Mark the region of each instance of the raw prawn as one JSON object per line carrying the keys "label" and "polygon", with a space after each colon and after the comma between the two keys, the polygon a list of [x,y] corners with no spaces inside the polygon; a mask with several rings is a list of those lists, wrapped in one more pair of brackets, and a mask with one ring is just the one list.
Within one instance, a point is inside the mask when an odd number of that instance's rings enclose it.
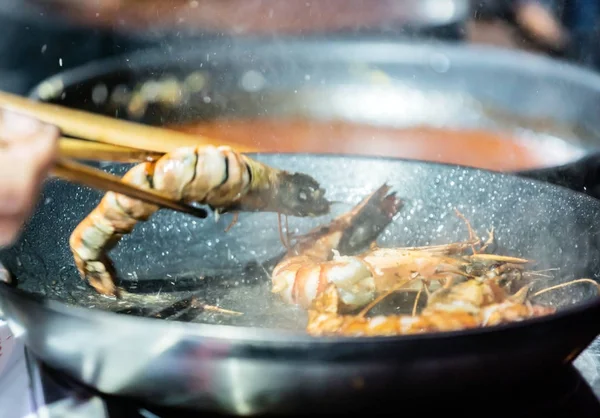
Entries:
{"label": "raw prawn", "polygon": [[[330,211],[330,203],[324,196],[325,192],[316,180],[306,174],[292,173],[265,165],[235,151],[228,147],[199,146],[180,148],[166,154],[156,161],[137,164],[122,177],[123,181],[148,189],[155,189],[184,202],[193,202],[210,206],[216,213],[261,211],[301,217],[325,215]],[[146,221],[157,211],[158,207],[109,191],[99,204],[76,228],[70,236],[70,246],[79,274],[102,295],[117,296],[118,292],[114,279],[114,268],[106,253],[119,241],[122,236],[131,232],[139,221]]]}

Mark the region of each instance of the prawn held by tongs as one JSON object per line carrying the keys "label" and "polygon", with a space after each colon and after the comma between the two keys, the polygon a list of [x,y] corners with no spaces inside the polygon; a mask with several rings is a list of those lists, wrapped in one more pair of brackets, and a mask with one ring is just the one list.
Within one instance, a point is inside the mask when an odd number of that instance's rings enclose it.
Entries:
{"label": "prawn held by tongs", "polygon": [[[274,168],[243,155],[228,147],[199,146],[178,148],[155,161],[142,163],[133,167],[123,176],[122,181],[147,189],[154,189],[182,202],[205,204],[215,210],[216,214],[228,212],[274,212],[285,215],[304,217],[320,216],[329,213],[331,203],[324,197],[325,192],[316,180],[306,174],[289,172]],[[138,222],[147,220],[157,211],[159,207],[112,192],[107,192],[97,207],[72,231],[70,245],[79,274],[102,295],[115,296],[119,293],[115,283],[115,271],[107,252],[126,234],[130,234]]]}

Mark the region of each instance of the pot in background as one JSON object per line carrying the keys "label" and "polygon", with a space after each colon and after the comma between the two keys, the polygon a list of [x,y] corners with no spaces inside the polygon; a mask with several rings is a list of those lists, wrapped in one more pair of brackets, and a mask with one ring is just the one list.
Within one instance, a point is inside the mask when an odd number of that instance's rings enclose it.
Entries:
{"label": "pot in background", "polygon": [[327,40],[316,38],[310,40],[246,38],[194,43],[167,50],[151,50],[91,64],[50,78],[36,87],[31,96],[37,99],[148,124],[172,126],[234,141],[250,141],[266,152],[324,152],[379,155],[431,160],[523,174],[566,185],[596,195],[596,153],[600,145],[600,76],[569,64],[533,54],[479,46],[381,41]]}
{"label": "pot in background", "polygon": [[308,35],[318,33],[392,32],[397,34],[406,31],[429,31],[441,28],[462,27],[468,18],[471,6],[469,0],[384,0],[375,2],[362,0],[318,0],[306,2],[283,2],[276,0],[243,0],[239,1],[205,0],[194,1],[186,0],[151,1],[115,0],[26,0],[29,4],[68,22],[73,22],[90,27],[97,27],[147,37],[157,37],[172,36],[178,38],[194,35],[212,33],[227,35]]}

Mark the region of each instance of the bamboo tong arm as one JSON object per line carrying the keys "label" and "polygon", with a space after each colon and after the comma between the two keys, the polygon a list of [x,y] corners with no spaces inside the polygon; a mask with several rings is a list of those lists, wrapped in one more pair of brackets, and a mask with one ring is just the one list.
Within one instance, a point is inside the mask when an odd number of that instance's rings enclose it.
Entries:
{"label": "bamboo tong arm", "polygon": [[[0,107],[35,118],[39,120],[56,126],[61,130],[62,134],[75,137],[71,138],[62,137],[59,142],[59,157],[52,170],[54,175],[69,181],[105,191],[111,191],[166,208],[204,218],[208,216],[207,211],[173,199],[157,191],[142,189],[126,183],[118,177],[100,170],[71,160],[67,157],[82,159],[100,159],[124,161],[154,160],[176,148],[186,146],[215,145],[215,141],[207,138],[115,119],[86,112],[38,102],[5,92],[0,92]],[[249,147],[239,147],[235,147],[243,153]],[[78,137],[87,141],[74,139]]]}
{"label": "bamboo tong arm", "polygon": [[8,110],[27,115],[60,128],[63,135],[76,139],[80,138],[85,140],[158,153],[166,153],[180,147],[207,145],[230,145],[240,152],[254,152],[258,149],[239,144],[229,143],[198,135],[192,135],[185,133],[157,127],[144,125],[78,110],[70,109],[62,106],[34,101],[23,97],[0,91],[0,106]]}
{"label": "bamboo tong arm", "polygon": [[161,152],[147,151],[129,147],[125,147],[114,145],[64,137],[61,137],[59,141],[59,154],[64,158],[68,158],[78,160],[101,161],[121,162],[130,163],[144,161],[155,161],[165,154]]}
{"label": "bamboo tong arm", "polygon": [[54,175],[69,181],[97,189],[107,191],[111,191],[158,206],[189,214],[199,218],[205,218],[209,215],[206,210],[188,205],[182,202],[176,201],[167,196],[153,190],[149,190],[141,189],[121,181],[119,177],[112,175],[101,170],[95,169],[86,165],[65,159],[60,159],[56,161],[52,171]]}
{"label": "bamboo tong arm", "polygon": [[[173,199],[156,191],[141,189],[124,182],[118,177],[86,165],[61,157],[55,164],[52,171],[54,175],[68,181],[97,189],[116,192],[146,202],[201,218],[205,218],[209,215],[206,210],[193,207]],[[66,138],[61,138],[59,145],[59,154],[82,159],[94,159],[127,162],[134,162],[142,160],[154,161],[164,154],[143,151],[135,149]]]}

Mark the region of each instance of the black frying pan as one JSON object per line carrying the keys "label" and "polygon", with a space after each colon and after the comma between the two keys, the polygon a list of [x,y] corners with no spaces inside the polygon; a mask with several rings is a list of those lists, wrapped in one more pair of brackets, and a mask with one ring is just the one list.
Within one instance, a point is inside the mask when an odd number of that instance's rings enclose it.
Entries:
{"label": "black frying pan", "polygon": [[[458,392],[485,387],[489,383],[525,381],[534,374],[556,372],[575,358],[600,332],[600,300],[592,285],[576,285],[540,296],[540,301],[558,306],[560,312],[552,316],[501,327],[454,333],[386,338],[312,338],[303,333],[306,318],[302,311],[285,305],[270,293],[269,272],[273,261],[283,253],[274,214],[246,214],[230,232],[224,234],[229,218],[200,220],[164,210],[140,226],[111,253],[128,296],[119,302],[96,295],[77,275],[68,247],[68,235],[99,200],[99,193],[57,180],[48,182],[39,207],[17,245],[1,254],[1,259],[16,279],[16,286],[0,285],[1,305],[15,332],[24,331],[26,344],[46,362],[104,393],[135,396],[158,405],[175,405],[230,413],[342,411],[386,402],[395,404],[403,397],[454,395],[454,401],[459,402]],[[452,166],[396,160],[312,155],[264,155],[256,157],[275,166],[312,173],[327,189],[330,198],[344,202],[335,207],[332,216],[346,210],[387,180],[406,202],[399,218],[380,236],[380,246],[422,245],[455,241],[467,237],[463,222],[454,215],[453,208],[458,208],[482,234],[493,225],[496,229],[498,250],[538,260],[540,268],[561,267],[560,282],[579,277],[594,277],[600,270],[598,244],[600,202],[564,188],[506,175]],[[245,313],[240,317],[224,316],[189,307],[192,299]],[[304,231],[330,218],[292,220],[291,227]],[[390,399],[384,389],[394,384],[399,398]],[[125,166],[110,166],[111,172],[122,173]]]}

